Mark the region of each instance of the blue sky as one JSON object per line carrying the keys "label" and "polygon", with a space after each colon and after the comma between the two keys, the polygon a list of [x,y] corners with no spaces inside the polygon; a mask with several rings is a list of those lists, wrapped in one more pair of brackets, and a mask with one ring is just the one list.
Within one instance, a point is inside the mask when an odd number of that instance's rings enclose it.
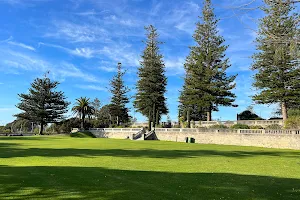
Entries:
{"label": "blue sky", "polygon": [[[164,56],[168,79],[167,94],[170,116],[173,120],[177,120],[177,111],[179,91],[182,87],[184,71],[183,66],[185,59],[189,52],[189,46],[194,44],[192,37],[198,17],[201,13],[203,0],[63,0],[0,0],[0,125],[14,120],[13,114],[20,112],[14,107],[18,102],[17,94],[27,92],[31,82],[37,77],[41,76],[50,69],[52,78],[61,82],[59,89],[64,91],[70,102],[81,96],[86,96],[92,99],[98,97],[104,105],[110,102],[110,95],[107,91],[109,81],[115,72],[117,63],[122,61],[123,67],[128,70],[124,81],[132,89],[129,95],[133,96],[135,92],[134,86],[137,80],[136,72],[139,65],[140,56],[144,46],[142,42],[145,38],[144,26],[151,24],[155,25],[160,35],[160,40],[166,43],[161,46],[161,52]],[[253,73],[249,68],[251,64],[251,56],[255,50],[254,40],[256,35],[257,19],[264,14],[257,10],[242,11],[234,8],[251,1],[249,0],[213,0],[216,14],[220,19],[219,26],[219,31],[224,37],[229,47],[227,53],[232,66],[227,73],[232,74],[239,74],[236,80],[237,86],[234,91],[237,97],[238,108],[220,108],[219,113],[213,113],[213,119],[234,120],[237,114],[253,103],[250,96],[256,93],[251,85]],[[271,117],[275,105],[254,106],[257,114],[267,117]],[[140,121],[144,121],[143,117],[135,111],[130,103],[131,115],[136,117]],[[256,0],[250,7],[261,5],[260,0]]]}

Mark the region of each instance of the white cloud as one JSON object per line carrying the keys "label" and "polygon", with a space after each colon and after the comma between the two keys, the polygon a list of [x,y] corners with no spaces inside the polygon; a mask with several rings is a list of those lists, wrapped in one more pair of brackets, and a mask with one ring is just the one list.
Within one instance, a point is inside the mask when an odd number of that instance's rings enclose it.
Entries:
{"label": "white cloud", "polygon": [[197,16],[199,16],[200,12],[200,6],[197,4],[193,2],[189,1],[182,4],[174,9],[173,10],[168,18],[167,23],[172,24],[174,24],[174,27],[179,30],[182,31],[183,31],[191,35],[194,31],[195,29],[195,25],[198,19]]}
{"label": "white cloud", "polygon": [[21,6],[34,6],[36,2],[37,3],[41,3],[50,1],[52,0],[25,0],[27,1],[21,0],[1,0],[0,3],[1,5],[1,3],[5,3],[16,6],[18,5]]}
{"label": "white cloud", "polygon": [[102,66],[104,67],[99,67],[99,69],[100,69],[107,72],[116,72],[117,71],[116,67],[108,67]]}
{"label": "white cloud", "polygon": [[61,39],[64,39],[68,41],[77,43],[80,42],[94,42],[99,41],[104,42],[108,42],[109,40],[108,34],[105,29],[102,28],[98,26],[89,24],[84,24],[82,25],[69,22],[65,21],[56,21],[54,22],[55,30],[51,30],[44,35],[47,37],[53,37]]}
{"label": "white cloud", "polygon": [[91,82],[100,82],[96,77],[90,74],[84,72],[74,65],[70,63],[64,62],[63,62],[55,69],[54,73],[57,73],[59,77],[60,76],[64,78],[70,77],[79,78],[80,78],[86,81]]}
{"label": "white cloud", "polygon": [[99,82],[97,78],[90,74],[83,72],[81,69],[70,63],[64,62],[54,63],[46,61],[36,56],[13,51],[9,50],[4,50],[0,50],[0,71],[4,71],[6,73],[13,73],[17,74],[18,72],[27,71],[34,71],[43,72],[50,71],[56,77],[62,79],[70,77],[76,78],[80,78],[86,81],[91,82]]}
{"label": "white cloud", "polygon": [[70,54],[75,55],[80,57],[91,58],[93,57],[96,52],[95,50],[88,48],[81,48],[71,49],[58,45],[42,43],[39,43],[39,46],[42,46],[40,45],[51,47],[60,49]]}
{"label": "white cloud", "polygon": [[165,65],[168,73],[170,73],[172,75],[176,75],[185,73],[184,72],[184,68],[185,58],[181,57],[180,58],[176,58],[168,59],[165,60]]}
{"label": "white cloud", "polygon": [[101,87],[103,86],[91,85],[76,85],[76,87],[83,89],[90,90],[103,91],[107,91],[107,88]]}
{"label": "white cloud", "polygon": [[35,51],[35,48],[31,46],[21,43],[10,41],[6,42],[11,45],[13,45],[21,47],[25,49],[32,50],[30,51]]}
{"label": "white cloud", "polygon": [[99,14],[107,12],[107,10],[105,10],[101,12],[97,12],[94,10],[89,10],[87,11],[75,13],[78,15],[83,16],[90,16],[99,15]]}
{"label": "white cloud", "polygon": [[28,50],[35,51],[35,48],[31,46],[21,43],[13,41],[13,37],[11,35],[8,39],[1,41],[0,42],[1,43],[6,43],[10,45],[17,46]]}
{"label": "white cloud", "polygon": [[115,43],[117,44],[112,44],[109,46],[105,46],[101,49],[99,50],[99,54],[105,56],[110,59],[116,63],[120,62],[124,65],[137,66],[139,65],[139,58],[138,53],[135,53],[135,51],[129,44],[125,43],[118,43],[120,44]]}

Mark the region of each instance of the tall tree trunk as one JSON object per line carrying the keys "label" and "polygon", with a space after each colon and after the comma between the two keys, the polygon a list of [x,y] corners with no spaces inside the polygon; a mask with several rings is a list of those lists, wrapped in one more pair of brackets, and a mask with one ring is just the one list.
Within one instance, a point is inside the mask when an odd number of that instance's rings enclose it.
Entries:
{"label": "tall tree trunk", "polygon": [[117,126],[119,126],[120,125],[119,120],[119,116],[117,116]]}
{"label": "tall tree trunk", "polygon": [[82,114],[81,125],[81,129],[84,130],[85,116],[85,114]]}
{"label": "tall tree trunk", "polygon": [[188,108],[187,113],[187,128],[191,128],[191,127],[190,120],[191,122],[190,117],[190,108]]}
{"label": "tall tree trunk", "polygon": [[287,111],[287,107],[286,102],[282,102],[281,105],[282,110],[282,114],[283,120],[286,120],[288,117]]}
{"label": "tall tree trunk", "polygon": [[40,125],[40,129],[39,134],[42,135],[43,135],[44,124],[43,120]]}
{"label": "tall tree trunk", "polygon": [[148,123],[148,130],[151,131],[151,117],[152,119],[151,115],[151,111],[149,110]]}
{"label": "tall tree trunk", "polygon": [[160,124],[159,123],[159,111],[157,109],[156,114],[156,125]]}
{"label": "tall tree trunk", "polygon": [[153,117],[152,121],[153,123],[153,127],[157,126],[156,125],[155,121],[156,123],[156,106],[157,105],[153,104],[153,111],[152,112],[153,116],[151,117]]}
{"label": "tall tree trunk", "polygon": [[207,121],[212,121],[212,111],[210,109],[207,113]]}

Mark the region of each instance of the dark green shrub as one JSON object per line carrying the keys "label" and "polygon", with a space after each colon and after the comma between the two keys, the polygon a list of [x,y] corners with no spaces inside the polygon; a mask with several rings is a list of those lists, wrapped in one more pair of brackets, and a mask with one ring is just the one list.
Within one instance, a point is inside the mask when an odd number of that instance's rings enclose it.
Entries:
{"label": "dark green shrub", "polygon": [[250,127],[248,125],[244,124],[236,124],[230,127],[233,129],[250,129]]}
{"label": "dark green shrub", "polygon": [[299,129],[300,127],[300,117],[295,115],[294,116],[290,116],[285,122],[285,128],[288,129]]}
{"label": "dark green shrub", "polygon": [[71,137],[82,138],[96,138],[96,136],[90,132],[88,131],[81,131],[79,132],[73,133],[72,132]]}
{"label": "dark green shrub", "polygon": [[227,129],[229,128],[225,125],[221,124],[217,125],[214,125],[209,127],[209,128],[214,129]]}
{"label": "dark green shrub", "polygon": [[282,129],[282,126],[281,126],[277,124],[274,124],[267,126],[266,129],[278,130]]}
{"label": "dark green shrub", "polygon": [[250,126],[250,129],[264,129],[262,126],[258,125],[253,125],[255,126]]}

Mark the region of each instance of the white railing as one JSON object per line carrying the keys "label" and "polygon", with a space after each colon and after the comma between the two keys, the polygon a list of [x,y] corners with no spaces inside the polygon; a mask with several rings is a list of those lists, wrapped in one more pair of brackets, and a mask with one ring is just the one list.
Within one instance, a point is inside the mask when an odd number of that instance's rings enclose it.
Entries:
{"label": "white railing", "polygon": [[93,131],[97,131],[112,132],[137,132],[143,130],[142,128],[92,128],[88,130]]}
{"label": "white railing", "polygon": [[[219,129],[199,128],[157,128],[156,127],[155,132],[173,132],[194,133],[213,133],[234,134],[261,134],[290,135],[299,135],[300,137],[300,130],[275,130],[255,129]],[[135,133],[140,131],[144,129],[140,128],[93,128],[89,130],[91,131],[106,132],[135,132]]]}

